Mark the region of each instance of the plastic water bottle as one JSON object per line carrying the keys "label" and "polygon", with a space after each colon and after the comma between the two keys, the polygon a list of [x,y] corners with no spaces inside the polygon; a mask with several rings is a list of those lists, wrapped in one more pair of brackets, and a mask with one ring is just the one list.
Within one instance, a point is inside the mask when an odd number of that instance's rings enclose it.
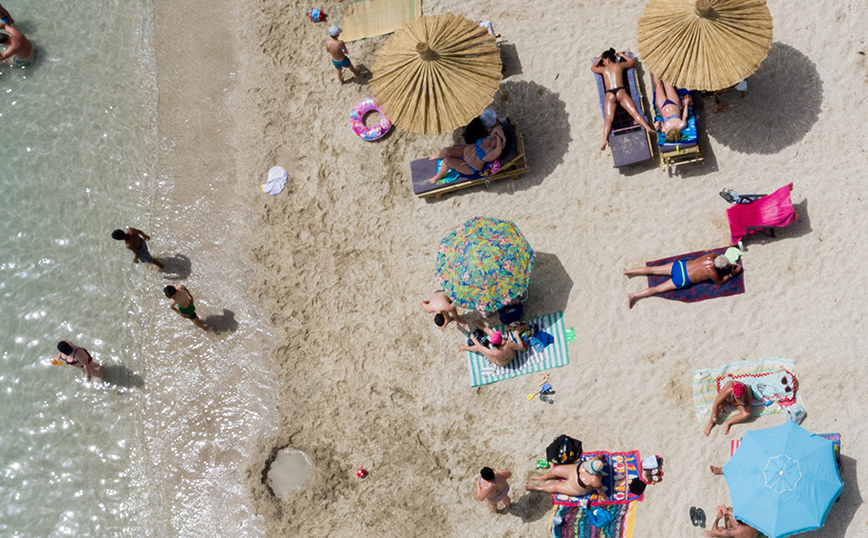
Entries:
{"label": "plastic water bottle", "polygon": [[562,523],[562,517],[560,516],[555,515],[554,517],[553,515],[553,524],[556,526],[560,526]]}

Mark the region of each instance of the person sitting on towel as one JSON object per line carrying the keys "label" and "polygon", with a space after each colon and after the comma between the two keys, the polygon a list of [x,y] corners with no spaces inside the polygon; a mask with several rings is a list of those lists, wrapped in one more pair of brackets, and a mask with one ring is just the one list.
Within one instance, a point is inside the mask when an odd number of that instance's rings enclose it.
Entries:
{"label": "person sitting on towel", "polygon": [[724,422],[724,434],[729,434],[730,428],[733,424],[746,421],[750,416],[753,397],[752,389],[744,383],[730,380],[721,388],[713,404],[711,412],[711,416],[704,430],[704,434],[708,436],[713,428],[717,423],[719,414],[724,406],[734,406],[738,408],[739,413]]}
{"label": "person sitting on towel", "polygon": [[531,476],[531,480],[544,481],[557,478],[563,480],[538,486],[534,485],[525,485],[526,490],[574,496],[582,496],[591,494],[595,492],[599,495],[601,501],[606,501],[608,497],[602,485],[602,477],[604,473],[604,458],[601,454],[592,459],[586,460],[573,466],[568,464],[555,466],[542,475]]}
{"label": "person sitting on towel", "polygon": [[[717,516],[710,530],[703,530],[703,536],[708,537],[724,537],[747,538],[756,538],[760,535],[758,530],[734,518],[732,507],[716,506]],[[725,520],[722,528],[717,526],[721,519]]]}
{"label": "person sitting on towel", "polygon": [[444,148],[437,154],[429,156],[429,160],[444,159],[439,172],[427,181],[434,185],[441,179],[445,177],[451,168],[464,175],[488,175],[492,163],[500,156],[506,145],[506,136],[501,125],[496,125],[492,130],[489,136],[477,140],[474,144],[459,145]]}
{"label": "person sitting on towel", "polygon": [[619,104],[630,114],[637,123],[650,133],[652,129],[626,90],[624,84],[624,72],[635,66],[634,60],[611,48],[602,54],[592,66],[591,70],[603,78],[605,90],[605,111],[604,142],[600,149],[605,150],[608,143],[608,138],[611,133],[616,109]]}
{"label": "person sitting on towel", "polygon": [[677,142],[681,140],[681,131],[686,128],[691,97],[688,93],[683,102],[677,91],[672,85],[661,80],[652,73],[651,78],[655,88],[655,105],[664,121],[655,123],[655,127],[663,133],[667,142]]}
{"label": "person sitting on towel", "polygon": [[624,269],[623,274],[628,276],[637,275],[667,275],[673,277],[658,286],[647,288],[636,293],[628,294],[630,309],[637,300],[643,298],[666,292],[684,288],[711,279],[715,284],[722,285],[743,271],[739,264],[733,264],[723,255],[718,255],[711,253],[696,259],[684,261],[680,260],[672,263],[659,266],[643,267],[635,269]]}
{"label": "person sitting on towel", "polygon": [[459,351],[471,351],[482,355],[492,363],[498,366],[507,366],[515,357],[517,351],[524,351],[525,345],[519,332],[511,332],[511,338],[506,338],[501,332],[493,330],[487,327],[478,320],[475,320],[475,324],[479,330],[484,332],[488,340],[494,347],[492,348],[480,341],[475,334],[470,334],[469,339],[473,344],[472,346],[458,345]]}

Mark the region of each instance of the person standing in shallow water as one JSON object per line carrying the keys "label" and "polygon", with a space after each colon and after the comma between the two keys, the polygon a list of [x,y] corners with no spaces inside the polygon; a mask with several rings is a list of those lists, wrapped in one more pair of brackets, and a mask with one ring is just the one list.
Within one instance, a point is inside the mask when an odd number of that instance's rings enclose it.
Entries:
{"label": "person standing in shallow water", "polygon": [[56,345],[60,355],[54,361],[62,362],[80,369],[86,376],[87,381],[90,381],[92,377],[102,378],[102,373],[99,364],[94,360],[86,349],[75,345],[68,341],[62,340]]}
{"label": "person standing in shallow water", "polygon": [[126,248],[134,252],[134,257],[133,262],[137,263],[141,262],[150,263],[162,270],[165,266],[150,255],[146,242],[151,237],[140,230],[128,226],[125,231],[118,229],[113,231],[111,235],[113,239],[120,241],[125,241]]}
{"label": "person standing in shallow water", "polygon": [[207,332],[208,329],[201,320],[195,310],[193,295],[183,285],[179,285],[178,288],[171,286],[166,286],[163,291],[166,297],[170,298],[170,309],[176,312],[183,317],[189,319],[198,327]]}

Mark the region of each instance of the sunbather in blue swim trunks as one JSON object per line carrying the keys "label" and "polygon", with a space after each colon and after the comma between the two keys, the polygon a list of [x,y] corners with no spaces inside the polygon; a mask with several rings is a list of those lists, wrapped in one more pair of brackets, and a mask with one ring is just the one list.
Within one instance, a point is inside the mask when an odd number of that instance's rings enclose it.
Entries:
{"label": "sunbather in blue swim trunks", "polygon": [[684,289],[692,284],[688,276],[685,261],[680,260],[673,263],[671,271],[672,281],[676,288],[677,289]]}

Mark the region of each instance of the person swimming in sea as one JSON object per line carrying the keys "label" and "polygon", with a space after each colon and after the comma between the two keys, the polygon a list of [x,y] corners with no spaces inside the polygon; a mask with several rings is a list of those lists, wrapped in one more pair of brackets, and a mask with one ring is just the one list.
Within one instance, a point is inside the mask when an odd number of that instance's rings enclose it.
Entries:
{"label": "person swimming in sea", "polygon": [[201,320],[195,309],[193,296],[184,285],[180,285],[176,288],[170,285],[164,288],[164,293],[170,300],[170,309],[186,319],[190,319],[196,326],[207,332],[209,329]]}
{"label": "person swimming in sea", "polygon": [[7,32],[5,33],[0,33],[0,45],[7,45],[6,49],[0,55],[0,63],[5,63],[17,67],[25,67],[33,62],[34,56],[35,48],[29,40],[24,35],[9,24],[5,22],[0,22],[0,30]]}
{"label": "person swimming in sea", "polygon": [[492,163],[500,157],[506,145],[506,135],[501,125],[497,124],[492,130],[488,137],[478,139],[475,143],[446,147],[437,154],[429,156],[429,160],[444,160],[437,174],[427,181],[433,185],[448,174],[450,168],[464,175],[488,175],[491,169]]}
{"label": "person swimming in sea", "polygon": [[638,299],[678,289],[682,289],[707,280],[712,280],[715,284],[722,285],[743,271],[739,264],[731,264],[726,256],[710,253],[696,259],[684,261],[680,260],[673,263],[663,265],[622,270],[624,275],[657,275],[672,276],[669,280],[655,287],[650,287],[635,293],[628,294],[630,309]]}
{"label": "person swimming in sea", "polygon": [[663,133],[667,142],[677,142],[681,140],[681,131],[686,128],[691,98],[689,94],[682,100],[677,91],[672,85],[661,80],[652,73],[651,78],[655,88],[655,105],[664,121],[655,123],[655,127]]}
{"label": "person swimming in sea", "polygon": [[625,88],[624,81],[624,72],[635,66],[635,61],[621,53],[617,53],[611,48],[602,54],[592,66],[591,70],[603,78],[605,93],[605,109],[604,142],[600,149],[605,150],[608,144],[608,138],[611,133],[616,109],[619,104],[629,113],[631,117],[649,133],[653,131]]}

